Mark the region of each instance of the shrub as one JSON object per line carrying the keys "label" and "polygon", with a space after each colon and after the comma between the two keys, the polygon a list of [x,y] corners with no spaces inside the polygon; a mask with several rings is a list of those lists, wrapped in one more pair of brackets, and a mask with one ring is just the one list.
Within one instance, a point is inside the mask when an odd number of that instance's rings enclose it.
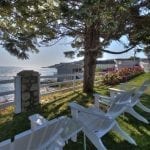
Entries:
{"label": "shrub", "polygon": [[116,71],[110,72],[109,72],[103,76],[102,80],[102,84],[103,83],[107,85],[113,85],[123,82],[127,81],[145,72],[143,70],[140,66],[135,66],[131,68],[123,68]]}

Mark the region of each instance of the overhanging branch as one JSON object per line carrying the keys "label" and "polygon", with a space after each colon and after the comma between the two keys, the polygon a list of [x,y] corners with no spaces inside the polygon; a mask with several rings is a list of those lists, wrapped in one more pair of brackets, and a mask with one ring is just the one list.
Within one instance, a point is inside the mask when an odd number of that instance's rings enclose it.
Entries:
{"label": "overhanging branch", "polygon": [[113,54],[122,54],[127,52],[131,50],[137,46],[133,46],[125,50],[118,52],[113,51],[109,50],[102,49],[102,47],[100,46],[96,46],[98,47],[88,50],[91,51],[98,51],[96,50],[103,52]]}
{"label": "overhanging branch", "polygon": [[82,32],[79,30],[74,29],[70,27],[63,23],[61,23],[62,26],[78,34],[82,34],[83,36],[83,32]]}
{"label": "overhanging branch", "polygon": [[135,46],[134,46],[132,47],[131,47],[125,50],[119,52],[109,51],[111,50],[106,50],[102,49],[101,51],[106,53],[115,54],[122,54],[127,52],[133,49]]}

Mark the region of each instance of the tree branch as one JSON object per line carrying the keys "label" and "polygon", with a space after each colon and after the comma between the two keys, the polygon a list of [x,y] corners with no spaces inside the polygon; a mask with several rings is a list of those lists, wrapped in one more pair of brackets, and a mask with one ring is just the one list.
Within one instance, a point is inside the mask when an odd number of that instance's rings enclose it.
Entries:
{"label": "tree branch", "polygon": [[102,49],[101,51],[106,53],[115,54],[122,54],[127,52],[133,49],[135,46],[134,46],[132,47],[131,47],[125,50],[119,52],[109,51],[111,50],[106,50]]}
{"label": "tree branch", "polygon": [[76,30],[72,28],[67,26],[66,24],[62,23],[61,24],[62,26],[78,34],[82,34],[83,36],[83,32],[81,32],[78,30]]}

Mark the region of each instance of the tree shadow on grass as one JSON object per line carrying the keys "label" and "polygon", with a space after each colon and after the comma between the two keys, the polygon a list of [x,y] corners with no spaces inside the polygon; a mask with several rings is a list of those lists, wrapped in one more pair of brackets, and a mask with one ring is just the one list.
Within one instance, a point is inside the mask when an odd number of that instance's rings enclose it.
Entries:
{"label": "tree shadow on grass", "polygon": [[[149,140],[148,136],[142,135],[140,135],[136,136],[131,134],[131,135],[127,132],[135,141],[137,144],[136,146],[131,144],[125,140],[123,139],[119,140],[116,140],[116,134],[112,134],[110,133],[105,136],[104,135],[103,141],[106,146],[108,149],[109,150],[149,150],[150,142],[149,144],[148,138]],[[118,138],[120,139],[120,137]]]}
{"label": "tree shadow on grass", "polygon": [[53,104],[57,102],[60,102],[64,99],[74,95],[74,93],[72,92],[68,94],[67,93],[64,97],[62,94],[61,98],[59,95],[60,98],[56,98],[56,96],[54,96],[53,100],[46,100],[49,101],[45,104]]}
{"label": "tree shadow on grass", "polygon": [[[7,119],[1,123],[0,128],[0,133],[1,131],[0,137],[0,141],[7,139],[13,136],[30,128],[30,122],[28,119],[29,116],[33,114],[38,113],[49,119],[51,119],[62,115],[66,115],[70,116],[70,108],[68,107],[68,103],[74,101],[86,107],[87,103],[93,103],[93,98],[92,94],[88,95],[85,94],[79,91],[75,91],[77,92],[70,93],[62,97],[56,98],[56,99],[45,104],[40,105],[36,108],[32,109],[32,111],[21,113],[17,115],[13,115],[9,113],[3,114],[0,118],[7,118],[8,116],[8,121]],[[148,141],[149,137],[149,133],[145,131],[149,131],[150,129],[149,125],[147,125],[137,120],[130,115],[126,114],[124,115],[128,118],[125,120],[121,117],[123,116],[119,117],[125,122],[133,126],[133,128],[136,128],[141,135],[136,135],[136,132],[135,134],[133,129],[131,132],[131,136],[135,139],[136,139],[138,146],[134,146],[125,141],[122,141],[116,142],[114,137],[110,134],[108,134],[102,138],[102,140],[108,149],[116,150],[120,150],[120,149],[124,150],[128,149],[133,150],[140,150],[145,149],[143,150],[148,150],[148,149],[150,145],[146,140]],[[73,150],[77,149],[79,150],[83,150],[83,134],[79,134],[79,139],[76,144],[72,142],[65,147],[66,150]],[[144,94],[141,99],[142,103],[148,106],[150,105],[150,101],[149,100],[150,96],[148,94]],[[144,112],[138,108],[136,107],[135,106],[136,111],[143,115],[143,116],[149,120],[149,114]],[[87,150],[94,150],[96,149],[87,139]],[[124,128],[128,128],[128,126],[124,126]],[[122,126],[121,124],[120,122],[120,126]]]}
{"label": "tree shadow on grass", "polygon": [[[50,119],[63,115],[70,115],[70,110],[68,106],[68,103],[74,101],[76,101],[83,104],[84,103],[86,103],[89,98],[89,96],[82,94],[79,92],[75,92],[66,96],[56,99],[56,101],[50,102],[46,104],[42,105],[38,105],[38,106],[29,111],[18,114],[17,115],[13,114],[13,111],[12,111],[8,113],[3,113],[0,118],[1,123],[0,128],[0,133],[1,131],[0,137],[0,141],[13,137],[17,134],[22,132],[30,128],[30,122],[28,118],[31,115],[38,113],[44,116],[45,118]],[[4,117],[5,119],[6,120],[2,120]],[[56,104],[56,105],[53,104],[57,103]],[[7,118],[8,116],[8,119],[5,118]],[[59,104],[58,102],[59,100]]]}
{"label": "tree shadow on grass", "polygon": [[[67,96],[64,97],[66,98],[64,101],[64,98],[59,98],[59,101],[61,103],[56,103],[58,102],[56,99],[56,102],[51,103],[51,102],[44,105],[42,108],[44,115],[46,118],[57,117],[61,115],[69,115],[70,117],[70,110],[68,106],[68,103],[75,101],[79,103],[80,104],[84,104],[85,106],[85,103],[89,102],[92,97],[88,95],[83,94],[79,92],[75,92]],[[51,117],[50,117],[46,117],[50,115],[51,114],[52,114]]]}
{"label": "tree shadow on grass", "polygon": [[[110,133],[105,135],[102,139],[102,140],[104,144],[108,149],[109,150],[149,150],[150,144],[148,139],[150,138],[150,133],[149,135],[150,127],[149,125],[142,122],[133,117],[129,114],[125,113],[126,120],[123,116],[122,116],[118,118],[122,120],[118,122],[122,128],[123,125],[123,129],[136,141],[137,145],[138,146],[135,146],[131,144],[124,140],[120,140],[116,140],[116,134],[112,134]],[[79,150],[83,150],[83,135],[80,134],[80,136],[78,139],[77,143],[70,142],[69,144],[65,146],[65,150],[73,150],[77,149]],[[148,94],[144,94],[142,97],[142,102],[147,106],[150,102],[148,101],[150,97]],[[147,119],[149,118],[149,114],[144,112],[138,108],[136,107],[135,106],[135,110],[142,115]],[[96,149],[88,139],[87,142],[87,150],[96,150]],[[82,102],[79,104],[83,104],[83,99]],[[120,139],[120,137],[118,138]]]}
{"label": "tree shadow on grass", "polygon": [[[114,136],[113,136],[109,133],[107,134],[103,137],[102,136],[102,141],[104,145],[105,145],[108,150],[135,150],[135,146],[131,144],[124,140],[117,142],[114,140]],[[83,134],[81,131],[79,135],[78,134],[77,142],[75,142],[69,141],[69,142],[64,148],[64,150],[83,150],[84,148],[84,143]],[[97,149],[90,141],[86,136],[86,144],[87,150],[97,150]]]}

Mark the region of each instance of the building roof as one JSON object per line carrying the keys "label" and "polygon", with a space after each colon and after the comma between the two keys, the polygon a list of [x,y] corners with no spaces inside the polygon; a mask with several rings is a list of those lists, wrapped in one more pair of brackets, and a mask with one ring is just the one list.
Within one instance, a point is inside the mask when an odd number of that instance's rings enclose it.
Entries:
{"label": "building roof", "polygon": [[114,60],[117,61],[131,61],[135,60],[139,61],[141,59],[139,58],[134,58],[136,59],[132,58],[118,58]]}
{"label": "building roof", "polygon": [[[98,60],[97,59],[96,64],[115,64],[116,62],[114,61],[125,61],[134,60],[134,58],[118,58],[116,59],[112,59],[102,60]],[[76,66],[77,65],[83,67],[83,65],[84,61],[82,60],[73,62],[65,63],[61,63],[50,66],[47,68],[56,68],[56,69],[63,66]],[[147,58],[135,58],[135,60],[139,61],[142,60],[140,61],[149,60]]]}
{"label": "building roof", "polygon": [[48,67],[51,68],[58,68],[64,66],[79,66],[83,67],[83,61],[75,61],[77,62],[64,63],[56,64]]}
{"label": "building roof", "polygon": [[111,59],[107,60],[99,60],[95,63],[100,64],[115,64],[114,59]]}

